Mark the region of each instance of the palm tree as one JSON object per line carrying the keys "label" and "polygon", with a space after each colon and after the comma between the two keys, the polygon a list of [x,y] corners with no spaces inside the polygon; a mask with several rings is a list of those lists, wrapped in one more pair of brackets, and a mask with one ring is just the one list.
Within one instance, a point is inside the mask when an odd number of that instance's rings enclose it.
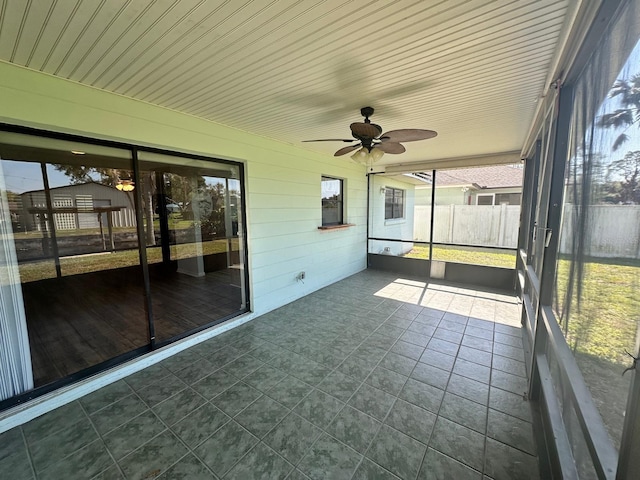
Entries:
{"label": "palm tree", "polygon": [[610,128],[617,129],[624,128],[624,131],[617,137],[612,146],[612,150],[615,151],[630,138],[625,132],[635,124],[640,124],[640,74],[636,74],[629,79],[621,79],[616,81],[613,86],[608,95],[609,98],[619,98],[620,103],[620,107],[613,112],[604,114],[597,120],[597,125],[604,128]]}

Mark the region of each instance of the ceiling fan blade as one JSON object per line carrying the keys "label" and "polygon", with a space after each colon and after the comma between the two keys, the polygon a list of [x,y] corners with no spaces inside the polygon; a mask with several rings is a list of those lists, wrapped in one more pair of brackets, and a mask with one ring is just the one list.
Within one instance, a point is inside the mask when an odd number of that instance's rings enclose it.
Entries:
{"label": "ceiling fan blade", "polygon": [[351,130],[354,136],[359,139],[366,138],[372,139],[378,137],[382,132],[381,127],[375,124],[361,122],[357,122],[350,125]]}
{"label": "ceiling fan blade", "polygon": [[361,144],[355,144],[357,145],[352,145],[344,147],[335,152],[334,156],[339,156],[344,155],[353,151],[361,147]]}
{"label": "ceiling fan blade", "polygon": [[437,136],[437,132],[432,130],[412,129],[400,129],[386,132],[379,138],[384,142],[405,142],[423,140],[433,138]]}
{"label": "ceiling fan blade", "polygon": [[401,144],[396,142],[386,141],[375,145],[375,147],[381,150],[386,153],[393,154],[400,154],[406,151],[405,147]]}
{"label": "ceiling fan blade", "polygon": [[331,141],[350,142],[354,142],[358,140],[354,139],[315,139],[313,140],[304,140],[301,142],[318,142]]}

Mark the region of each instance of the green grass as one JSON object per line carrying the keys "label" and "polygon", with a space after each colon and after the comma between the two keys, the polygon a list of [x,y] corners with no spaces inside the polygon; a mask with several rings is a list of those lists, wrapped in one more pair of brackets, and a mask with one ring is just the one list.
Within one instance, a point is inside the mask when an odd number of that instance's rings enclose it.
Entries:
{"label": "green grass", "polygon": [[[574,291],[573,308],[568,324],[561,321],[569,344],[575,353],[593,356],[618,364],[627,364],[629,359],[624,350],[633,351],[640,313],[640,284],[638,266],[616,264],[608,260],[604,263],[593,261],[586,264],[580,306]],[[138,250],[126,250],[111,253],[95,254],[61,258],[61,269],[64,276],[125,267],[139,264]],[[489,249],[434,246],[433,251],[434,259],[443,261],[510,268],[514,268],[516,253]],[[53,260],[19,264],[22,283],[35,281],[56,276]],[[563,298],[567,284],[569,264],[568,260],[559,260],[557,279],[559,298]],[[197,253],[195,244],[171,245],[171,256],[174,260],[192,257]],[[227,248],[227,240],[214,240],[202,244],[204,255],[225,252]],[[160,247],[150,247],[146,249],[148,263],[158,263],[162,261]],[[428,247],[416,246],[404,257],[428,259]],[[562,309],[562,300],[555,310],[559,313]],[[239,244],[235,239],[232,249],[237,250]]]}
{"label": "green grass", "polygon": [[[580,302],[578,303],[577,291],[573,291],[572,308],[568,321],[559,318],[569,345],[575,353],[594,356],[621,365],[627,365],[630,359],[624,351],[633,352],[640,319],[640,300],[638,293],[640,285],[638,266],[594,262],[585,263]],[[554,309],[558,316],[562,312],[567,289],[570,264],[569,260],[560,260],[558,264],[557,281],[557,292],[558,302]]]}
{"label": "green grass", "polygon": [[[559,260],[558,265],[557,279],[558,305],[554,306],[568,343],[576,355],[595,357],[617,365],[627,365],[630,359],[625,351],[633,352],[640,319],[640,272],[637,263],[626,260],[617,261],[610,259],[592,259],[585,264],[580,301],[578,305],[577,291],[573,292],[572,309],[568,323],[559,317],[567,289],[568,276],[570,264],[568,260]],[[511,268],[515,268],[516,252],[460,247],[433,246],[433,259],[441,261]],[[428,247],[416,246],[404,257],[428,259]]]}
{"label": "green grass", "polygon": [[[100,228],[84,228],[82,229],[69,229],[61,230],[63,229],[56,230],[56,235],[58,238],[63,237],[84,236],[89,235],[100,235]],[[14,239],[22,240],[23,239],[40,239],[44,237],[41,231],[34,230],[27,232],[14,232]],[[113,227],[113,233],[137,233],[136,227]],[[103,227],[103,233],[107,236],[108,230],[106,224]],[[47,236],[50,237],[49,233]]]}
{"label": "green grass", "polygon": [[[433,246],[433,256],[434,260],[478,265],[491,266],[510,268],[515,268],[516,260],[516,251],[511,251],[466,247],[438,246]],[[415,246],[412,250],[403,256],[410,258],[428,259],[429,254],[429,250],[428,246]]]}
{"label": "green grass", "polygon": [[[138,249],[113,252],[92,254],[70,257],[64,257],[60,259],[60,263],[62,275],[66,276],[111,269],[122,268],[139,264],[139,258]],[[53,259],[42,261],[21,263],[19,267],[21,282],[24,283],[56,277],[55,265]],[[197,252],[195,243],[171,245],[171,260],[177,260],[196,256]],[[202,255],[227,252],[227,241],[222,239],[202,243]],[[160,247],[147,247],[146,252],[148,264],[162,262],[162,253]],[[233,250],[238,250],[238,240],[234,238],[232,245]]]}

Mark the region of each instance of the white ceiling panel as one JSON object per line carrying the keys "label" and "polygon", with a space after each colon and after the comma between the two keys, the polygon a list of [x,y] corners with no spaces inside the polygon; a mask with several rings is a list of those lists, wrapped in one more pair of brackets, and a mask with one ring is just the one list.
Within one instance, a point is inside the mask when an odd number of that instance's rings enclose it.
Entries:
{"label": "white ceiling panel", "polygon": [[565,25],[569,8],[575,8],[575,0],[395,0],[179,0],[0,0],[0,59],[68,79],[332,155],[342,143],[300,143],[307,138],[350,138],[349,123],[361,120],[360,108],[371,104],[376,110],[372,120],[387,129],[424,128],[439,131],[435,139],[407,144],[407,153],[382,157],[385,165],[516,151],[521,148]]}

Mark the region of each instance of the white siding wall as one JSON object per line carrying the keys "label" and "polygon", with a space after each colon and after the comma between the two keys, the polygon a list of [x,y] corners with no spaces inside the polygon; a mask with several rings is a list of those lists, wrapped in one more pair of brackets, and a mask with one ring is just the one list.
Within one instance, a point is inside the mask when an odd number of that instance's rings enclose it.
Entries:
{"label": "white siding wall", "polygon": [[[371,185],[371,193],[370,206],[371,210],[370,237],[396,239],[413,239],[414,223],[415,185],[380,176],[373,175]],[[396,188],[405,190],[404,218],[385,220],[385,194],[381,193],[381,189],[386,187]],[[413,243],[405,243],[377,241],[370,241],[369,252],[378,254],[401,255],[409,252],[413,247]]]}
{"label": "white siding wall", "polygon": [[[346,161],[320,162],[306,162],[301,159],[287,164],[275,158],[258,162],[250,162],[247,169],[248,179],[247,186],[249,194],[248,204],[252,284],[255,312],[265,312],[363,269],[366,265],[366,178],[363,171],[355,171]],[[349,228],[333,230],[317,230],[322,223],[321,200],[321,178],[322,174],[344,179],[345,222],[355,225]],[[297,281],[295,276],[304,270],[306,276],[304,283]]]}
{"label": "white siding wall", "polygon": [[[246,170],[249,264],[253,312],[260,314],[294,300],[306,294],[366,268],[366,183],[365,168],[342,158],[313,153],[296,146],[273,141],[190,116],[0,62],[0,121],[45,129],[199,154],[244,162]],[[316,229],[321,223],[320,178],[323,174],[345,179],[345,221],[356,225],[342,230],[322,231]],[[304,283],[295,281],[295,277],[301,270],[306,272]]]}

